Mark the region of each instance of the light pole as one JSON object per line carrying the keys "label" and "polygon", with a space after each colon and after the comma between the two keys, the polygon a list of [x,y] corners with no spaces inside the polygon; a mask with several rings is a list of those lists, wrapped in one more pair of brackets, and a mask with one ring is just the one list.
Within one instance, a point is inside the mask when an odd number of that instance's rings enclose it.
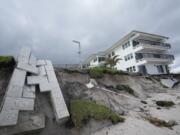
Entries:
{"label": "light pole", "polygon": [[79,64],[81,69],[82,69],[81,56],[81,45],[79,41],[73,40],[72,42],[76,43],[77,45],[78,43],[79,48],[78,52],[79,56]]}

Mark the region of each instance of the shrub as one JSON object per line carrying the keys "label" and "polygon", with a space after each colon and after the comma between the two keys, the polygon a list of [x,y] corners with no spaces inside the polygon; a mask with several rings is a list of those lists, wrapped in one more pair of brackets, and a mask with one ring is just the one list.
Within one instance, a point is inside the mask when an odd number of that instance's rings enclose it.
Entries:
{"label": "shrub", "polygon": [[92,101],[82,100],[72,100],[70,104],[70,111],[72,120],[76,128],[81,128],[83,124],[83,122],[88,120],[89,118],[93,118],[97,120],[99,120],[110,119],[114,124],[119,122],[123,122],[124,120],[125,119],[121,117],[113,112],[108,108],[102,105],[99,105]]}
{"label": "shrub", "polygon": [[93,67],[95,68],[90,68],[89,71],[90,76],[93,78],[101,78],[104,76],[102,75],[106,73],[107,74],[114,75],[118,75],[122,74],[126,75],[127,73],[124,72],[113,68],[103,67]]}
{"label": "shrub", "polygon": [[102,78],[103,77],[104,69],[105,68],[99,67],[93,67],[95,68],[90,68],[89,71],[90,76],[93,78]]}
{"label": "shrub", "polygon": [[170,107],[174,105],[175,105],[173,101],[156,101],[156,103],[158,106],[165,107]]}
{"label": "shrub", "polygon": [[0,67],[5,67],[12,66],[12,68],[15,64],[15,61],[13,57],[11,56],[0,56]]}
{"label": "shrub", "polygon": [[134,95],[134,90],[127,85],[120,85],[120,84],[116,86],[116,90],[117,89],[121,91],[125,91],[129,93],[130,94]]}
{"label": "shrub", "polygon": [[13,59],[13,57],[11,56],[0,56],[0,63],[7,63],[12,61]]}

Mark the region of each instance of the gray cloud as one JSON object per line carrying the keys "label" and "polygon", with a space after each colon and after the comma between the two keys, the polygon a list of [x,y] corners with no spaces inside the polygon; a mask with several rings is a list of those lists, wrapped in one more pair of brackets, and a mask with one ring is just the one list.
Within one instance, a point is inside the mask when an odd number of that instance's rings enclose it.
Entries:
{"label": "gray cloud", "polygon": [[17,55],[18,52],[21,46],[28,46],[32,47],[37,57],[39,57],[52,59],[55,63],[78,63],[78,57],[77,53],[78,49],[77,45],[73,44],[71,40],[75,39],[81,41],[82,45],[83,55],[85,57],[92,53],[103,50],[109,47],[123,36],[132,30],[137,30],[160,34],[170,37],[170,42],[173,46],[171,51],[177,59],[172,67],[177,68],[180,64],[179,60],[180,58],[179,51],[180,53],[180,39],[179,41],[180,33],[179,27],[180,21],[180,1],[178,0],[137,0],[115,0],[111,1],[105,0],[68,0],[64,1],[56,0],[51,1],[49,0],[28,0],[24,1],[14,0],[5,0],[7,1],[0,0],[0,54],[10,54]]}

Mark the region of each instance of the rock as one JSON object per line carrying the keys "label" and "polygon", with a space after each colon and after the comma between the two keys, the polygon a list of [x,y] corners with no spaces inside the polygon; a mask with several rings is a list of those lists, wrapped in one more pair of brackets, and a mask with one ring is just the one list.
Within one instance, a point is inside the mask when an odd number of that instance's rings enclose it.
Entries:
{"label": "rock", "polygon": [[177,122],[173,120],[169,120],[168,123],[168,125],[172,127],[178,124],[177,123]]}
{"label": "rock", "polygon": [[86,87],[90,89],[93,88],[93,87],[98,85],[95,79],[90,79],[90,81],[87,85],[86,83]]}
{"label": "rock", "polygon": [[143,100],[141,100],[141,103],[146,104],[147,104],[147,102]]}

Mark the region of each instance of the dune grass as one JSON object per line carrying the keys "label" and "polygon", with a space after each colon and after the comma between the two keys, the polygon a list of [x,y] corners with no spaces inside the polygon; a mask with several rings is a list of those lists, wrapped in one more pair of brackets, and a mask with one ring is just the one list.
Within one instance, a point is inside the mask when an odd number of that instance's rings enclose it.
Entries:
{"label": "dune grass", "polygon": [[13,59],[13,57],[11,56],[0,56],[0,63],[7,63],[12,61]]}
{"label": "dune grass", "polygon": [[111,120],[113,124],[120,122],[124,122],[124,118],[111,111],[110,109],[102,105],[99,105],[94,102],[85,100],[72,100],[70,104],[70,108],[71,116],[73,122],[76,128],[81,128],[83,126],[84,122],[88,120],[90,118],[92,118],[96,120],[103,120],[107,119]]}

